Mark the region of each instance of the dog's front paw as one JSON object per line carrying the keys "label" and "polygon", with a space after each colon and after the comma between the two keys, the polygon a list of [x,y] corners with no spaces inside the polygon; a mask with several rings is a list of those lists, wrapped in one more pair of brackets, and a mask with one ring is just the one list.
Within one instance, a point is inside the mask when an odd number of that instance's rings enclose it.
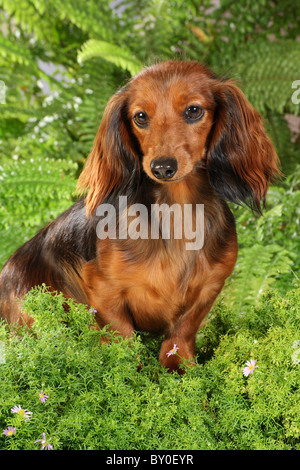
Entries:
{"label": "dog's front paw", "polygon": [[175,342],[170,339],[163,341],[160,353],[159,359],[162,365],[166,368],[171,372],[177,371],[180,374],[184,374],[185,372],[184,368],[180,367],[183,362],[189,365],[196,365],[193,352],[184,342],[180,343],[181,341]]}

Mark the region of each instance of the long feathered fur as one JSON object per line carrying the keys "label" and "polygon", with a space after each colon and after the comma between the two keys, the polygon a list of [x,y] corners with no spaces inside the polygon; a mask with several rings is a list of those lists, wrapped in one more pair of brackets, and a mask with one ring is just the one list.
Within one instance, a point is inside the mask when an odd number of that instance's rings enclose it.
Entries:
{"label": "long feathered fur", "polygon": [[[240,89],[230,80],[220,79],[204,66],[196,62],[167,61],[145,69],[112,97],[107,106],[91,152],[78,181],[78,188],[84,197],[16,251],[5,265],[0,276],[0,315],[10,322],[30,321],[17,301],[34,286],[44,283],[54,290],[97,309],[96,319],[100,328],[107,324],[124,336],[131,337],[135,329],[150,331],[164,336],[160,354],[160,362],[170,370],[180,370],[181,356],[194,364],[195,336],[201,324],[234,267],[237,255],[237,243],[234,219],[225,200],[248,205],[259,213],[270,182],[279,174],[277,156],[273,146],[264,129],[261,115],[253,109]],[[119,236],[101,239],[97,235],[98,214],[96,209],[103,204],[110,204],[116,209],[117,229],[137,203],[148,209],[146,231],[151,234],[153,207],[164,204],[170,207],[174,204],[183,209],[187,204],[192,207],[187,220],[193,226],[198,225],[197,205],[204,205],[204,243],[201,249],[186,250],[187,237],[164,239],[161,228],[159,238],[143,237],[136,238]],[[155,172],[152,167],[156,162],[159,172],[167,164],[173,165],[172,174]],[[126,196],[128,205],[125,212],[119,210],[120,196]],[[175,344],[179,347],[178,355],[168,354]],[[171,219],[171,234],[175,226],[175,216]]]}

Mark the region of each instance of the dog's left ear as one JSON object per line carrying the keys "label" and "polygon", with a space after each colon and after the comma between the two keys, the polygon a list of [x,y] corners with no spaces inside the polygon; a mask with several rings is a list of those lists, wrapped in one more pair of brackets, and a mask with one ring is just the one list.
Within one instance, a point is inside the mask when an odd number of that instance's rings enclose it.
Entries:
{"label": "dog's left ear", "polygon": [[232,81],[218,82],[215,86],[214,94],[216,105],[214,124],[208,145],[207,158],[207,166],[211,184],[218,194],[225,199],[240,204],[246,204],[254,210],[261,212],[260,202],[265,200],[265,196],[270,182],[280,173],[278,169],[278,157],[270,139],[266,134],[260,114],[252,107],[243,93]]}

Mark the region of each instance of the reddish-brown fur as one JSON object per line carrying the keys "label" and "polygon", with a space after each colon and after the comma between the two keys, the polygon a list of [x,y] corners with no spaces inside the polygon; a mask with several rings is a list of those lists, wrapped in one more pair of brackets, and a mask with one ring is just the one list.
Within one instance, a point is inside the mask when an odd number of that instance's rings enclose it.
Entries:
{"label": "reddish-brown fur", "polygon": [[[194,363],[195,337],[200,325],[233,269],[237,258],[237,243],[234,219],[225,200],[248,204],[254,210],[260,211],[260,201],[265,198],[269,183],[278,172],[276,153],[264,129],[261,117],[251,106],[243,94],[232,81],[218,78],[204,66],[196,62],[169,61],[147,68],[134,78],[109,101],[92,150],[78,183],[79,190],[86,192],[85,200],[77,203],[24,245],[9,259],[0,276],[0,314],[10,322],[19,321],[22,314],[16,302],[33,286],[44,283],[70,297],[94,307],[97,311],[96,318],[100,327],[109,324],[123,336],[131,337],[136,329],[164,335],[160,355],[160,362],[170,370],[179,370],[180,356]],[[204,204],[204,247],[199,250],[186,250],[186,239],[98,239],[95,234],[97,221],[96,210],[101,203],[107,202],[117,207],[118,196],[128,196],[129,205],[139,202],[149,208],[152,204],[193,204]],[[151,171],[152,162],[161,157],[176,159],[178,170],[173,178],[158,180]],[[204,110],[200,120],[193,122],[185,121],[185,110],[192,105]],[[132,117],[140,111],[148,114],[147,127],[139,127]],[[175,343],[179,347],[178,355],[166,356]],[[191,217],[195,225],[195,209]]]}

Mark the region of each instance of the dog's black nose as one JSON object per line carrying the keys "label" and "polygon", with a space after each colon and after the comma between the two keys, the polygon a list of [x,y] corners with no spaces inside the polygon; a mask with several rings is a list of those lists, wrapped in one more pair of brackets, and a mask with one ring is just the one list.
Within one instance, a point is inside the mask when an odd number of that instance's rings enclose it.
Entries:
{"label": "dog's black nose", "polygon": [[158,179],[171,179],[176,173],[178,168],[177,161],[176,159],[167,157],[162,157],[152,160],[152,161],[150,165],[153,175]]}

